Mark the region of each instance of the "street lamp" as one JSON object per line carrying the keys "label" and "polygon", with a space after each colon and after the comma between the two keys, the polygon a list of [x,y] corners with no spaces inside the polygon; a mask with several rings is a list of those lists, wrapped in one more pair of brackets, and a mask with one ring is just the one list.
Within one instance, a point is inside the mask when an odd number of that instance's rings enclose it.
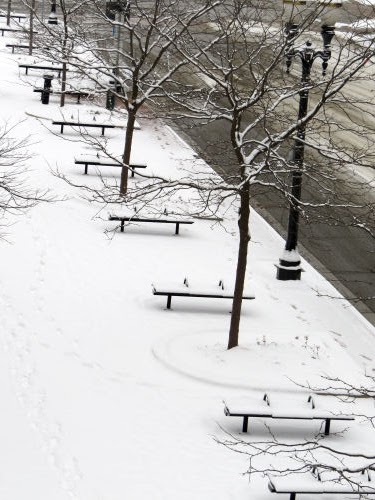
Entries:
{"label": "street lamp", "polygon": [[[277,267],[277,280],[300,280],[302,270],[300,256],[297,248],[301,194],[302,190],[302,176],[304,156],[306,124],[302,121],[306,116],[308,108],[309,85],[311,69],[315,60],[319,58],[322,62],[322,74],[325,75],[331,54],[331,42],[334,35],[334,25],[322,24],[321,29],[321,34],[323,41],[323,50],[314,49],[311,42],[307,41],[302,47],[294,48],[294,42],[299,33],[299,26],[296,22],[296,15],[300,16],[299,6],[302,4],[302,0],[284,0],[284,7],[286,3],[293,10],[286,25],[285,30],[287,39],[285,55],[286,59],[286,70],[288,74],[294,58],[300,59],[302,68],[300,97],[299,104],[297,133],[290,159],[293,163],[291,197],[289,212],[287,237],[284,251]],[[336,8],[342,4],[338,2],[330,2],[326,0],[322,0],[318,3],[322,10],[320,17],[323,22],[332,22],[332,16],[324,12],[325,7]]]}
{"label": "street lamp", "polygon": [[51,0],[51,11],[48,18],[48,24],[58,25],[58,21],[56,13],[56,0]]}
{"label": "street lamp", "polygon": [[110,80],[110,87],[107,91],[106,108],[111,110],[114,109],[115,103],[115,96],[114,92],[118,93],[122,93],[122,86],[117,79],[119,75],[120,54],[121,42],[121,30],[120,30],[122,15],[124,16],[124,22],[129,24],[130,16],[130,0],[118,0],[120,1],[106,3],[106,16],[114,22],[116,18],[116,13],[118,13],[119,22],[118,27],[117,36],[116,59],[113,73],[115,78]]}

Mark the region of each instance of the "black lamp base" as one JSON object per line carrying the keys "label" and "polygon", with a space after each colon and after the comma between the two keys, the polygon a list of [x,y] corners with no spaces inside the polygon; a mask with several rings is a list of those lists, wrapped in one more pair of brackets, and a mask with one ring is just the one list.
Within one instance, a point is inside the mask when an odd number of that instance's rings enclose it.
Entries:
{"label": "black lamp base", "polygon": [[285,281],[288,280],[301,280],[301,275],[302,269],[300,265],[300,261],[293,262],[280,259],[278,265],[276,265],[277,269],[277,279]]}

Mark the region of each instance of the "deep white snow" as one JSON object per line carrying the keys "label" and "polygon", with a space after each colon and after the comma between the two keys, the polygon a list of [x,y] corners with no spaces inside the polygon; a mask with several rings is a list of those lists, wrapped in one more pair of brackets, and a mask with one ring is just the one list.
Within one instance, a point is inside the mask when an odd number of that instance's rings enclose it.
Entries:
{"label": "deep white snow", "polygon": [[[43,106],[29,84],[42,85],[41,73],[34,72],[27,77],[18,71],[18,63],[24,56],[10,54],[5,47],[11,37],[0,38],[0,103],[3,122],[18,123],[15,134],[30,139],[29,153],[25,158],[32,186],[47,188],[61,201],[39,205],[9,228],[8,242],[1,245],[0,276],[1,338],[0,347],[0,394],[3,408],[0,429],[0,494],[5,500],[124,500],[220,500],[273,499],[273,495],[267,488],[267,477],[250,482],[242,474],[248,466],[247,458],[227,450],[212,438],[222,435],[222,427],[239,436],[240,421],[224,416],[222,400],[261,399],[265,391],[279,395],[304,392],[294,382],[319,384],[322,373],[362,381],[365,368],[371,373],[375,357],[374,330],[306,261],[301,282],[277,282],[275,266],[283,250],[283,240],[253,211],[246,287],[255,293],[255,300],[244,301],[239,348],[225,350],[230,316],[230,300],[213,299],[173,298],[171,311],[166,311],[166,297],[153,297],[151,283],[163,282],[182,283],[186,275],[194,287],[209,287],[221,281],[233,286],[237,248],[236,214],[234,209],[225,214],[224,229],[211,221],[198,220],[175,235],[170,225],[134,224],[127,226],[124,233],[112,233],[116,223],[108,222],[108,210],[87,202],[79,192],[52,175],[51,169],[58,169],[77,183],[99,186],[95,167],[84,177],[82,167],[74,164],[75,157],[94,153],[73,129],[67,128],[62,137],[49,119],[60,113],[57,96],[52,96],[50,106]],[[158,120],[139,120],[141,128],[135,132],[134,159],[147,162],[149,171],[177,176],[196,162],[195,153]],[[374,430],[365,423],[355,421],[341,440],[343,446],[373,450]],[[284,438],[298,430],[301,437],[319,431],[320,422],[286,422],[271,424]],[[121,155],[125,131],[119,128],[105,132],[110,148]],[[268,435],[261,419],[257,420],[246,438]],[[119,169],[102,168],[102,174],[119,180]],[[77,114],[98,108],[68,104]],[[335,423],[335,431],[347,427],[346,423]],[[91,133],[101,141],[99,130]]]}

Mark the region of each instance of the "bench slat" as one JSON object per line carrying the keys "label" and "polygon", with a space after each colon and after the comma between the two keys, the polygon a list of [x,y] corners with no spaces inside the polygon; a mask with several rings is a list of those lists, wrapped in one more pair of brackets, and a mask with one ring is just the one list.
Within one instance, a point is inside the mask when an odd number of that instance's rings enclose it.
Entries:
{"label": "bench slat", "polygon": [[307,476],[295,475],[292,474],[286,477],[275,478],[269,477],[269,482],[268,487],[271,492],[283,494],[287,493],[302,494],[375,494],[375,483],[371,483],[368,481],[356,480],[352,487],[350,484],[341,484],[332,480],[320,481],[312,475]]}
{"label": "bench slat", "polygon": [[[144,222],[157,223],[188,224],[193,224],[194,222],[195,221],[187,220],[169,219],[147,218],[142,218],[130,216],[119,217],[115,216],[111,216],[110,215],[109,220],[113,221]],[[131,168],[135,167],[132,164]]]}
{"label": "bench slat", "polygon": [[94,123],[78,122],[58,121],[53,121],[52,124],[54,125],[58,125],[84,127],[98,127],[113,128],[118,127],[118,125],[101,123],[93,122]]}
{"label": "bench slat", "polygon": [[[173,296],[181,297],[202,298],[212,298],[229,299],[233,299],[234,295],[233,291],[227,291],[223,289],[219,286],[215,288],[210,291],[201,290],[197,289],[193,289],[188,286],[174,289],[170,288],[163,289],[156,286],[157,285],[152,285],[153,294],[159,296],[167,296],[167,309],[171,309],[171,300]],[[255,295],[245,294],[241,297],[248,300],[255,299]]]}

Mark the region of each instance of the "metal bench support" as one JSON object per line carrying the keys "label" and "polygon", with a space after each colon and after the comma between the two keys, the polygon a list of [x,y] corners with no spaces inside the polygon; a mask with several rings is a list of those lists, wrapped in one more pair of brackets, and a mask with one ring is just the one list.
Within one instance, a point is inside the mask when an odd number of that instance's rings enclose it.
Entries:
{"label": "metal bench support", "polygon": [[324,433],[325,435],[329,435],[330,429],[330,424],[331,420],[330,419],[326,419],[325,422],[325,428]]}
{"label": "metal bench support", "polygon": [[248,429],[248,419],[249,417],[244,415],[243,420],[242,432],[247,433]]}
{"label": "metal bench support", "polygon": [[167,299],[167,309],[171,309],[171,303],[172,295],[170,294],[168,294]]}

